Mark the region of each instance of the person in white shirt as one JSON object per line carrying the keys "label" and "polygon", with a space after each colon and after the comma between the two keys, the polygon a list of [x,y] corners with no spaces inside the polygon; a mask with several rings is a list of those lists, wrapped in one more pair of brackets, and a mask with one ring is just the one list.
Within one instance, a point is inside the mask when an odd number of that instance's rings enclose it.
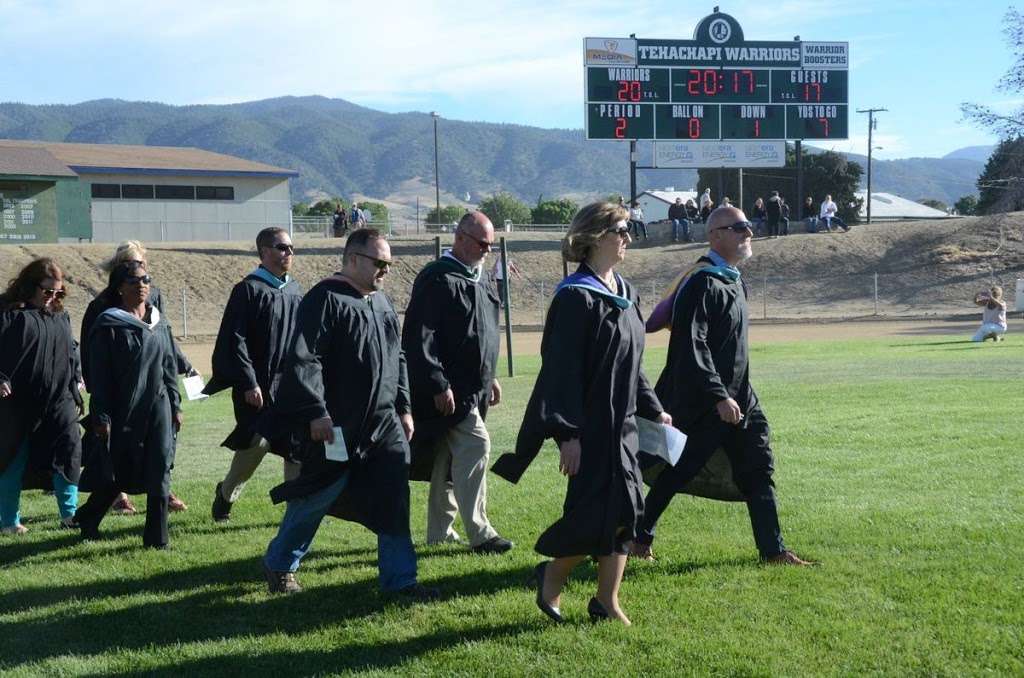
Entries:
{"label": "person in white shirt", "polygon": [[843,228],[844,231],[849,231],[849,227],[837,214],[837,207],[836,203],[832,201],[831,195],[826,195],[820,207],[820,218],[825,224],[828,230],[832,230],[833,224]]}
{"label": "person in white shirt", "polygon": [[1003,293],[1002,288],[998,286],[992,286],[988,292],[980,292],[974,299],[975,304],[983,307],[983,316],[981,326],[972,338],[972,342],[982,342],[990,338],[997,342],[1003,340],[1003,334],[1007,331],[1006,304],[1002,299]]}
{"label": "person in white shirt", "polygon": [[646,225],[644,221],[644,214],[637,201],[631,202],[629,226],[632,232],[634,240],[638,240],[642,229],[644,241],[648,239],[648,233]]}

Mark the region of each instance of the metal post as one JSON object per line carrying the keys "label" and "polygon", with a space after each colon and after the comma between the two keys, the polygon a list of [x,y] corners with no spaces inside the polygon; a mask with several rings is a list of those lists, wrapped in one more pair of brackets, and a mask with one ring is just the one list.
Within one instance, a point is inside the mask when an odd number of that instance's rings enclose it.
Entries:
{"label": "metal post", "polygon": [[803,166],[802,159],[802,143],[798,138],[795,142],[795,150],[796,168],[797,194],[796,201],[802,211],[804,207]]}
{"label": "metal post", "polygon": [[768,279],[766,274],[763,279],[762,307],[762,313],[763,319],[767,319],[767,305],[768,283]]}
{"label": "metal post", "polygon": [[743,168],[738,168],[738,193],[737,200],[735,206],[743,211]]}
{"label": "metal post", "polygon": [[503,298],[505,313],[506,341],[506,348],[508,372],[508,377],[515,377],[514,370],[512,344],[511,309],[511,296],[510,294],[511,282],[508,264],[508,259],[506,238],[501,236],[500,243],[501,267],[504,283],[504,291]]}
{"label": "metal post", "polygon": [[187,292],[184,287],[182,290],[182,307],[183,329],[183,338],[188,338],[187,303]]}
{"label": "metal post", "polygon": [[442,253],[441,244],[441,236],[435,236],[434,243],[434,248],[435,260],[441,259],[441,251]]}
{"label": "metal post", "polygon": [[420,230],[420,199],[417,195],[416,202],[416,233],[419,234]]}
{"label": "metal post", "polygon": [[632,208],[634,200],[636,202],[636,174],[637,162],[636,160],[637,154],[636,150],[637,144],[636,140],[630,140],[630,195],[629,208]]}
{"label": "metal post", "polygon": [[438,140],[438,120],[440,116],[435,112],[431,112],[434,126],[434,144],[435,166],[435,180],[436,218],[437,222],[441,223],[440,201],[439,194],[439,163]]}
{"label": "metal post", "polygon": [[874,315],[879,315],[878,302],[878,274],[876,271],[873,276],[874,280]]}
{"label": "metal post", "polygon": [[546,307],[545,309],[545,286],[544,281],[540,281],[539,286],[538,300],[539,318],[540,322],[539,323],[542,327],[544,324]]}

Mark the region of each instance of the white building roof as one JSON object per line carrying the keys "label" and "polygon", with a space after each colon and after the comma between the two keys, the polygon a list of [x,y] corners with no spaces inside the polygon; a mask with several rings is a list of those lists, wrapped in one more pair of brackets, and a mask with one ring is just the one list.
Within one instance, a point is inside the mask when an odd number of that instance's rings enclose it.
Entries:
{"label": "white building roof", "polygon": [[[890,193],[872,192],[872,218],[899,218],[903,217],[916,218],[947,218],[951,215],[944,212]],[[865,200],[859,215],[866,218],[867,212],[867,204]],[[865,199],[867,192],[862,190],[855,193],[857,198]]]}

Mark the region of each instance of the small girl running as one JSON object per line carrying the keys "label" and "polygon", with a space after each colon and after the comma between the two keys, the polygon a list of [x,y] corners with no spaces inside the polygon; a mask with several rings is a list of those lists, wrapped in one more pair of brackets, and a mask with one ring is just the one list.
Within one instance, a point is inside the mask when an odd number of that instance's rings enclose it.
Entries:
{"label": "small girl running", "polygon": [[990,338],[994,341],[1003,341],[1003,335],[1007,330],[1006,305],[1002,298],[1003,292],[1001,287],[993,285],[988,292],[981,292],[977,294],[974,301],[976,305],[984,307],[981,326],[972,338],[973,342],[982,342]]}

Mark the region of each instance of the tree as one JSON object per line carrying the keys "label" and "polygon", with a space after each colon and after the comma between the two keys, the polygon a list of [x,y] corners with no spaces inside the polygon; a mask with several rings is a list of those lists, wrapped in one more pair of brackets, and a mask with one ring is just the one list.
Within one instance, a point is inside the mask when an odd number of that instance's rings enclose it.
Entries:
{"label": "tree", "polygon": [[954,209],[957,214],[968,216],[975,215],[977,211],[978,200],[972,195],[967,195],[961,197],[954,205]]}
{"label": "tree", "polygon": [[[827,195],[831,195],[838,208],[838,214],[846,223],[857,223],[863,200],[855,195],[859,187],[863,170],[859,163],[847,161],[845,157],[832,151],[811,154],[803,150],[804,196],[813,197],[816,207]],[[724,196],[716,195],[718,183],[718,169],[702,169],[698,171],[698,193],[705,187],[711,187],[716,204],[725,196],[729,196],[733,204],[740,207],[750,216],[756,197],[768,198],[773,190],[777,190],[790,206],[792,218],[797,218],[800,212],[796,194],[797,185],[795,149],[787,144],[787,158],[785,167],[760,170],[745,170],[743,176],[743,192],[742,205],[739,204],[738,172],[734,170],[724,170]]]}
{"label": "tree", "polygon": [[307,216],[332,216],[337,207],[338,199],[324,199],[317,202],[310,207],[307,212]]}
{"label": "tree", "polygon": [[[1003,32],[1014,56],[1014,61],[1009,70],[997,81],[997,90],[1011,94],[1024,93],[1024,15],[1015,8],[1011,7],[1004,16],[1004,25]],[[1020,107],[1006,115],[997,114],[992,108],[979,104],[966,102],[961,104],[961,111],[965,118],[981,127],[991,130],[1003,139],[1024,135],[1024,107]]]}
{"label": "tree", "polygon": [[531,219],[530,207],[507,192],[500,192],[483,200],[479,205],[478,209],[485,214],[497,228],[501,228],[506,220],[510,220],[514,223],[521,224],[529,223]]}
{"label": "tree", "polygon": [[1024,136],[1011,139],[1006,139],[1000,142],[991,156],[977,181],[979,193],[976,209],[977,214],[993,214],[1020,210],[1024,209]]}
{"label": "tree", "polygon": [[295,216],[304,216],[308,215],[310,207],[309,203],[301,202],[297,202],[292,205],[292,214]]}
{"label": "tree", "polygon": [[367,212],[367,222],[372,221],[375,226],[386,224],[389,218],[389,212],[387,206],[379,202],[365,201],[360,201],[359,204],[361,209]]}
{"label": "tree", "polygon": [[570,199],[566,198],[544,201],[539,198],[536,206],[531,209],[531,222],[535,224],[567,224],[571,222],[573,217],[579,209],[579,205]]}
{"label": "tree", "polygon": [[437,208],[431,208],[427,214],[425,223],[433,225],[440,224],[450,224],[454,222],[458,222],[466,212],[466,208],[456,205],[441,206],[440,218],[437,215]]}
{"label": "tree", "polygon": [[948,206],[943,202],[939,200],[935,199],[928,198],[924,198],[917,201],[918,203],[944,212],[948,212]]}

